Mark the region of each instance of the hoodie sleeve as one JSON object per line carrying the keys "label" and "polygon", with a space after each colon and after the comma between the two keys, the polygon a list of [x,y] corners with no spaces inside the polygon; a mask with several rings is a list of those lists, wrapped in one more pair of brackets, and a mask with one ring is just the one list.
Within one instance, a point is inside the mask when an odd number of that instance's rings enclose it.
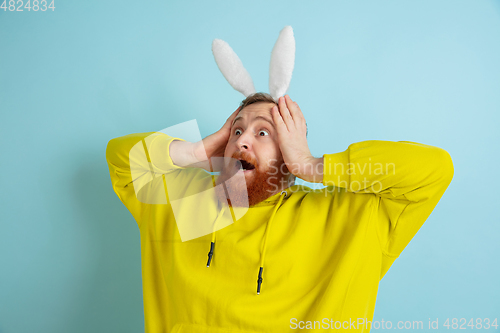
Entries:
{"label": "hoodie sleeve", "polygon": [[106,152],[106,158],[114,191],[133,216],[140,228],[142,215],[145,205],[150,204],[167,204],[168,200],[165,184],[165,176],[173,178],[178,171],[184,169],[174,164],[169,156],[169,147],[171,142],[175,140],[185,141],[179,138],[172,137],[160,132],[147,132],[127,135],[110,140],[107,145]]}
{"label": "hoodie sleeve", "polygon": [[332,185],[345,188],[350,192],[359,193],[370,193],[376,195],[377,215],[377,227],[378,237],[383,255],[383,263],[381,278],[417,232],[431,213],[452,180],[454,171],[452,160],[449,154],[444,149],[418,143],[403,141],[396,142],[372,140],[351,144],[348,149],[340,153],[324,155],[323,185],[328,186]]}

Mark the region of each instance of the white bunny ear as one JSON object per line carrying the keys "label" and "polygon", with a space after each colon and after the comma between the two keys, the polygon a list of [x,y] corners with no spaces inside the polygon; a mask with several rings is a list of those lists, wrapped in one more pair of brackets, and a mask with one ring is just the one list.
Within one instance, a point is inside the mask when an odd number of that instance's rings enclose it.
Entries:
{"label": "white bunny ear", "polygon": [[276,100],[285,94],[289,87],[294,66],[295,54],[295,41],[292,28],[291,26],[285,26],[281,31],[272,51],[270,64],[269,77],[269,90],[272,97]]}
{"label": "white bunny ear", "polygon": [[233,88],[240,92],[246,97],[256,92],[251,76],[244,67],[240,59],[230,46],[225,41],[218,39],[214,39],[212,45],[212,51],[216,62],[220,70],[226,79]]}

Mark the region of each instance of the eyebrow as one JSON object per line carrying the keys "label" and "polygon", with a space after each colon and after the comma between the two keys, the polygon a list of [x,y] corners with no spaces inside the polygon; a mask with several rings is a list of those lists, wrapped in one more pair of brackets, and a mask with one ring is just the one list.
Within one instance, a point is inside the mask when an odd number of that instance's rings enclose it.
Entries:
{"label": "eyebrow", "polygon": [[[253,119],[260,119],[268,122],[273,128],[273,129],[275,128],[274,125],[271,120],[266,117],[262,116],[257,116]],[[232,127],[236,122],[237,121],[241,119],[243,119],[243,117],[242,116],[238,116],[238,118],[237,116],[233,122]]]}

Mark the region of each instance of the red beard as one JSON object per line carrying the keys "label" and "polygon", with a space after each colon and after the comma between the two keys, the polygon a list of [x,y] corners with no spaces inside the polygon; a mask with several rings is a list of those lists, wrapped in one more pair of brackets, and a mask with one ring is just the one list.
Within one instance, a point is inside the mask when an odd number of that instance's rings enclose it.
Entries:
{"label": "red beard", "polygon": [[[260,165],[249,154],[244,151],[237,151],[232,156],[229,163],[225,164],[216,180],[216,185],[222,185],[215,188],[217,197],[222,203],[226,203],[230,206],[239,207],[247,207],[252,206],[264,200],[277,193],[281,186],[286,183],[286,176],[288,172],[287,166],[283,166],[285,173],[281,173],[281,166],[283,162],[275,161],[268,165],[264,171],[260,171]],[[241,172],[236,174],[241,165],[239,160],[242,159],[256,166],[252,171],[246,174]]]}

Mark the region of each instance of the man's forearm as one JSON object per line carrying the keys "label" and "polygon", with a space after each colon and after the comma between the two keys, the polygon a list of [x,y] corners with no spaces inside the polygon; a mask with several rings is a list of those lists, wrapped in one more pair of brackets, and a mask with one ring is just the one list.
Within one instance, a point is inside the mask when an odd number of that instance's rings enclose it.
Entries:
{"label": "man's forearm", "polygon": [[292,163],[291,169],[289,170],[291,173],[304,180],[313,183],[322,183],[323,179],[323,165],[324,161],[323,157],[317,158],[311,157],[303,163],[297,164]]}
{"label": "man's forearm", "polygon": [[193,149],[193,143],[185,141],[175,140],[171,142],[169,149],[170,157],[173,163],[178,166],[185,167],[194,163],[197,162],[194,156]]}
{"label": "man's forearm", "polygon": [[206,170],[211,170],[209,165],[206,157],[206,153],[204,154],[203,146],[201,142],[202,141],[194,143],[186,141],[174,140],[170,145],[169,151],[172,162],[176,165],[183,167],[198,167],[202,168]]}

